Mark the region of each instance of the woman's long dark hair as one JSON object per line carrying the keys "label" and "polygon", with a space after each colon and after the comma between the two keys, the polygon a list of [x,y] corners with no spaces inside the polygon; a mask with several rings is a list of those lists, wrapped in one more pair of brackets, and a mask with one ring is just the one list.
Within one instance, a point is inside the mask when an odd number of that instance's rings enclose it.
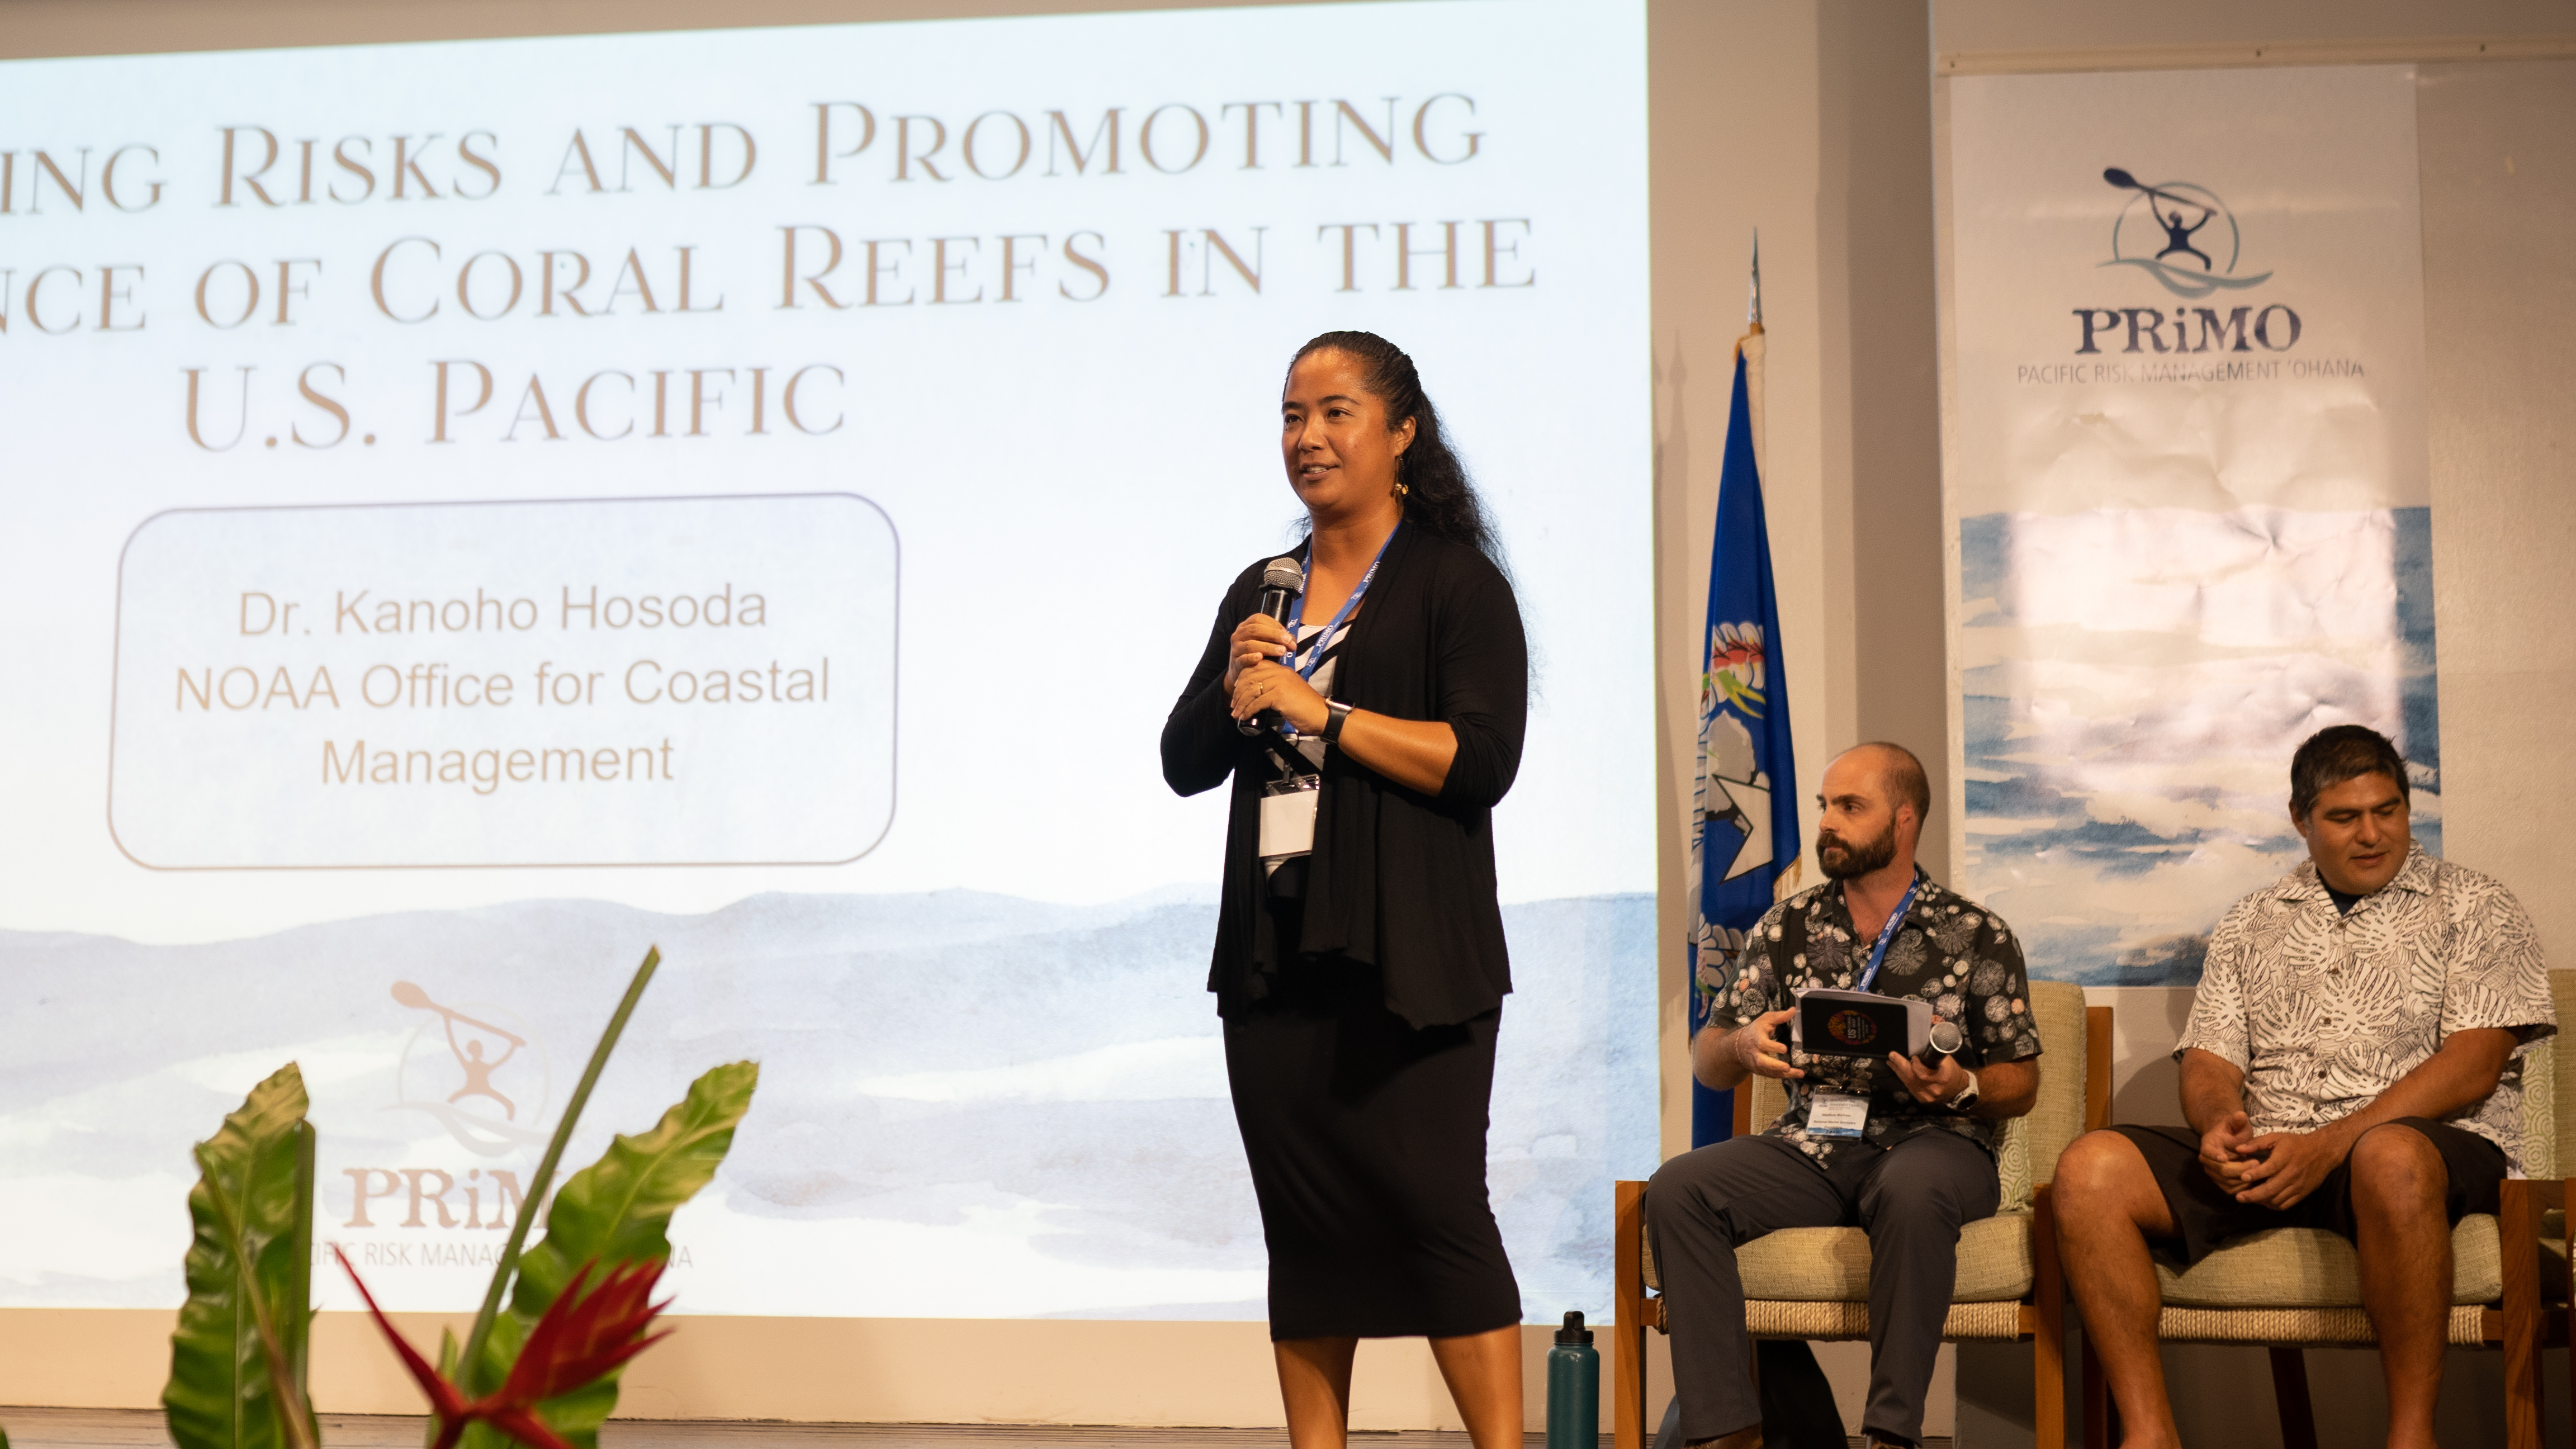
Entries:
{"label": "woman's long dark hair", "polygon": [[1416,425],[1412,442],[1398,460],[1398,480],[1405,486],[1404,511],[1406,519],[1444,538],[1473,547],[1508,572],[1503,549],[1486,510],[1424,390],[1411,357],[1383,337],[1365,331],[1331,331],[1309,340],[1292,358],[1290,369],[1309,355],[1322,350],[1343,351],[1363,363],[1366,388],[1383,403],[1391,430],[1410,418]]}

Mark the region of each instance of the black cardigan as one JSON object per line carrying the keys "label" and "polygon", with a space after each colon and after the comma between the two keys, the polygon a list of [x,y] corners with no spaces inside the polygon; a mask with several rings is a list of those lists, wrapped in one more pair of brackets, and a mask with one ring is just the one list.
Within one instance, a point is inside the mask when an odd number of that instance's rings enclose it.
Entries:
{"label": "black cardigan", "polygon": [[[1479,551],[1408,524],[1395,534],[1336,664],[1335,697],[1399,720],[1440,720],[1453,726],[1458,748],[1442,789],[1433,797],[1398,784],[1329,749],[1298,939],[1304,953],[1335,954],[1380,968],[1387,1007],[1416,1027],[1464,1021],[1496,1007],[1511,986],[1496,885],[1490,811],[1514,782],[1527,717],[1527,653],[1520,613],[1506,576]],[[1224,678],[1233,630],[1253,612],[1269,554],[1239,574],[1219,607],[1205,651],[1167,720],[1161,742],[1165,781],[1184,797],[1233,779],[1221,905],[1210,980],[1222,1013],[1264,994],[1279,962],[1258,959],[1270,934],[1255,927],[1267,890],[1257,853],[1260,785],[1272,772],[1260,742],[1241,733],[1229,713]]]}

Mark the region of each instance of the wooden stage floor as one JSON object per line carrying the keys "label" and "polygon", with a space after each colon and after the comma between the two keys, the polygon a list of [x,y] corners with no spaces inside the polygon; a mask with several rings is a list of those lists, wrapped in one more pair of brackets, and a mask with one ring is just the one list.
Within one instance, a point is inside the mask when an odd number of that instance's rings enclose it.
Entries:
{"label": "wooden stage floor", "polygon": [[[1282,1430],[952,1425],[811,1424],[777,1422],[620,1420],[612,1420],[602,1433],[602,1449],[1285,1449],[1287,1437]],[[170,1449],[162,1418],[157,1411],[0,1407],[0,1428],[5,1428],[12,1449]],[[325,1449],[421,1449],[427,1420],[418,1416],[321,1415]],[[1470,1449],[1467,1435],[1453,1431],[1354,1432],[1352,1449]],[[1526,1435],[1527,1449],[1543,1449],[1544,1435]],[[1935,1438],[1924,1449],[1949,1449],[1949,1440]],[[1610,1449],[1611,1439],[1604,1435],[1600,1449]]]}
{"label": "wooden stage floor", "polygon": [[[811,1424],[770,1421],[667,1421],[616,1419],[602,1430],[602,1449],[1132,1449],[1286,1449],[1285,1431],[1268,1429],[1144,1428],[976,1425]],[[0,1421],[13,1449],[170,1449],[161,1414],[154,1410],[0,1409]],[[420,1416],[321,1415],[325,1449],[422,1449],[427,1421]],[[1464,1433],[1421,1431],[1353,1434],[1355,1449],[1469,1449]],[[1544,1446],[1544,1435],[1527,1435],[1529,1449]]]}

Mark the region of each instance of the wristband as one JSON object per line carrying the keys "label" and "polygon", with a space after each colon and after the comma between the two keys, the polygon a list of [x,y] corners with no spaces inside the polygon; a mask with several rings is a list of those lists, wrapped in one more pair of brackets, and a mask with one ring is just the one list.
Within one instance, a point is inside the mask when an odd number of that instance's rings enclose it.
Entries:
{"label": "wristband", "polygon": [[1347,702],[1337,700],[1328,702],[1328,719],[1320,734],[1321,740],[1330,746],[1337,743],[1344,724],[1353,710],[1353,706]]}

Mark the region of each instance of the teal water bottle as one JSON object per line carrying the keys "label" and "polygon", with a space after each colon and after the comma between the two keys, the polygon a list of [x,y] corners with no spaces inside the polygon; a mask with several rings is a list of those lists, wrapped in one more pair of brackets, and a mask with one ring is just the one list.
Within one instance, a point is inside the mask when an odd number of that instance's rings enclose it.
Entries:
{"label": "teal water bottle", "polygon": [[1599,1449],[1599,1357],[1581,1311],[1569,1311],[1547,1357],[1547,1449]]}

